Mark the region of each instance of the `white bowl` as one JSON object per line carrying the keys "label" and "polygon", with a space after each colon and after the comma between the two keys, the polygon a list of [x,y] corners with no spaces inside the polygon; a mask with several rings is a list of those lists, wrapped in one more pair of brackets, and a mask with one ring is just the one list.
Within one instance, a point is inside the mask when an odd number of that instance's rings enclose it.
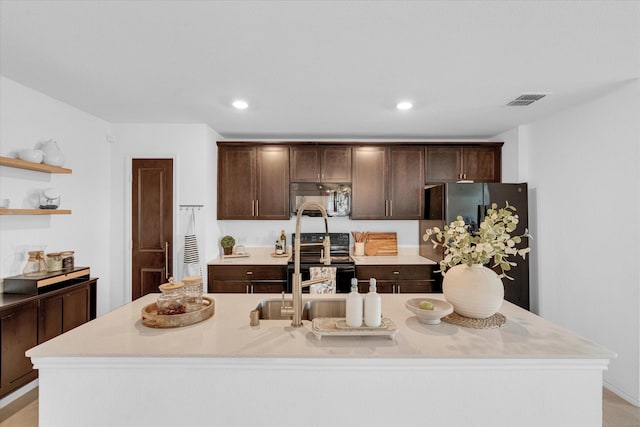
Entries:
{"label": "white bowl", "polygon": [[31,149],[24,149],[19,152],[18,157],[25,161],[36,163],[41,163],[44,158],[44,154],[41,150]]}
{"label": "white bowl", "polygon": [[[409,300],[405,303],[406,307],[417,316],[419,322],[421,323],[434,325],[441,323],[441,318],[453,312],[453,306],[449,303],[443,300],[428,298],[414,298]],[[421,301],[428,301],[432,303],[434,307],[433,310],[428,310],[420,309],[419,305]]]}

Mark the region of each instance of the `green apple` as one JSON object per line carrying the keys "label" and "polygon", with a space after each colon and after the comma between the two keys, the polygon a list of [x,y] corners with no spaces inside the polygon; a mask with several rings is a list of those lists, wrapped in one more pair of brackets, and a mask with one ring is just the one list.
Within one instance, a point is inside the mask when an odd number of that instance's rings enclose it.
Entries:
{"label": "green apple", "polygon": [[420,309],[427,310],[433,310],[434,308],[434,306],[432,302],[425,300],[421,301],[420,300],[419,307]]}

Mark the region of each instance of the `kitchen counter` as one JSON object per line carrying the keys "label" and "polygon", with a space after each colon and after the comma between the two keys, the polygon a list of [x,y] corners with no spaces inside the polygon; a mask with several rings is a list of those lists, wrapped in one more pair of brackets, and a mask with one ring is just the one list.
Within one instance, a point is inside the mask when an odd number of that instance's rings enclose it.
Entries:
{"label": "kitchen counter", "polygon": [[[404,306],[405,301],[417,295],[383,295],[383,315],[393,320],[399,329],[395,340],[379,337],[330,337],[316,340],[306,320],[301,328],[292,328],[288,320],[262,320],[259,326],[249,327],[249,312],[262,298],[281,298],[277,295],[213,294],[217,307],[213,318],[191,326],[174,329],[150,329],[140,323],[140,309],[154,301],[157,295],[148,295],[26,352],[40,372],[40,425],[238,425],[349,425],[386,426],[390,425],[595,426],[601,423],[602,372],[615,354],[506,301],[500,310],[509,320],[504,328],[489,330],[469,329],[449,324],[423,325]],[[316,298],[336,298],[318,294]],[[428,297],[443,298],[432,293]]]}
{"label": "kitchen counter", "polygon": [[[352,256],[355,265],[437,265],[437,263],[427,258],[420,256],[417,248],[398,248],[398,256]],[[273,248],[269,247],[250,247],[246,248],[249,257],[228,258],[218,257],[208,262],[208,265],[286,265],[291,258],[290,256],[276,257],[272,256]],[[291,247],[289,247],[289,253],[291,253]]]}

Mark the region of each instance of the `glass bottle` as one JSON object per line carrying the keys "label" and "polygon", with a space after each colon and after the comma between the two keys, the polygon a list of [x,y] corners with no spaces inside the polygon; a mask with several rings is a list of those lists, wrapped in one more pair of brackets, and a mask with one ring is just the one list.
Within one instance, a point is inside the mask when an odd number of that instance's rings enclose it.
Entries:
{"label": "glass bottle", "polygon": [[180,282],[174,282],[172,277],[169,282],[159,286],[159,288],[162,293],[157,300],[158,314],[163,315],[168,315],[181,314],[186,312],[184,300],[185,299],[184,288],[184,283]]}
{"label": "glass bottle", "polygon": [[48,272],[48,268],[45,257],[44,252],[45,251],[37,251],[37,255],[36,256],[38,263],[38,274],[43,274]]}
{"label": "glass bottle", "polygon": [[23,274],[28,276],[40,274],[40,268],[38,259],[38,255],[39,251],[28,251],[28,258],[26,266],[23,270]]}
{"label": "glass bottle", "polygon": [[200,310],[203,304],[203,285],[202,276],[189,276],[183,278],[185,299],[185,308],[186,312],[190,312]]}

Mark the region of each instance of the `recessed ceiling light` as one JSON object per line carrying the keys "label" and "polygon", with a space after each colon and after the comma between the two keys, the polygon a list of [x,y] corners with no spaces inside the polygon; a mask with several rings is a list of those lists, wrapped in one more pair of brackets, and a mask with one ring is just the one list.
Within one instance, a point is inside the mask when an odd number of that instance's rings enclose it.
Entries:
{"label": "recessed ceiling light", "polygon": [[413,104],[411,102],[407,101],[402,101],[397,104],[396,107],[399,110],[410,110],[412,107],[413,109]]}
{"label": "recessed ceiling light", "polygon": [[248,104],[246,101],[242,100],[234,100],[232,104],[234,108],[241,110],[248,108]]}

